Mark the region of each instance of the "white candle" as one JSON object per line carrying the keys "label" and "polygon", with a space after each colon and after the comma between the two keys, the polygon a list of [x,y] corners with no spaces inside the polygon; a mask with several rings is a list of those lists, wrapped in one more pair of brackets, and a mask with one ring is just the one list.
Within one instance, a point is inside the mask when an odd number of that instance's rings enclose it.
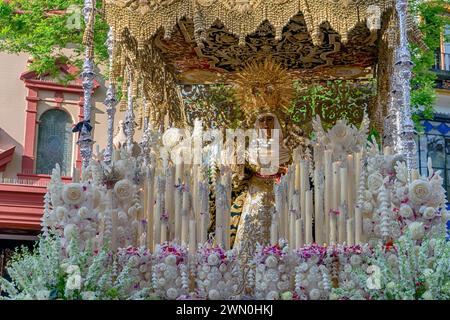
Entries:
{"label": "white candle", "polygon": [[73,173],[72,182],[77,183],[81,182],[80,181],[80,172],[78,168],[74,167],[73,168]]}
{"label": "white candle", "polygon": [[308,163],[306,160],[302,160],[301,162],[300,160],[300,175],[301,179],[300,196],[300,215],[304,222],[306,220],[305,216],[306,202],[305,203],[306,196],[306,192],[308,188],[309,182],[309,176]]}
{"label": "white candle", "polygon": [[165,201],[165,210],[168,217],[168,226],[169,234],[173,239],[175,235],[175,211],[174,213],[175,207],[174,197],[175,191],[175,168],[169,164],[165,170],[166,174]]}
{"label": "white candle", "polygon": [[346,229],[347,209],[347,190],[348,192],[347,185],[347,169],[348,168],[344,167],[340,169],[340,200],[339,217],[338,221],[339,221],[338,227],[339,231],[339,243],[343,243],[345,241],[346,237],[345,233]]}
{"label": "white candle", "polygon": [[314,169],[314,195],[315,199],[314,206],[314,210],[315,232],[315,242],[319,244],[323,244],[323,223],[324,223],[322,207],[323,201],[323,195],[320,191],[319,187],[320,179],[320,173],[318,169]]}
{"label": "white candle", "polygon": [[196,253],[197,246],[196,235],[196,221],[193,219],[192,218],[189,222],[189,254],[191,254],[192,255]]}
{"label": "white candle", "polygon": [[276,245],[278,242],[278,226],[276,221],[277,220],[273,218],[271,224],[270,234],[271,236],[271,245]]}
{"label": "white candle", "polygon": [[303,245],[303,229],[302,231],[303,220],[301,219],[297,219],[295,222],[295,245],[296,249],[300,249]]}
{"label": "white candle", "polygon": [[296,234],[296,217],[294,212],[290,212],[289,221],[289,245],[291,248],[295,247],[296,243],[295,232]]}
{"label": "white candle", "polygon": [[207,240],[207,237],[209,217],[209,190],[207,182],[205,182],[200,185],[201,207],[201,222],[200,241],[203,245]]}
{"label": "white candle", "polygon": [[332,154],[331,150],[324,150],[324,173],[325,177],[324,184],[324,228],[323,232],[324,236],[324,241],[329,241],[330,231],[330,212],[332,208],[332,185],[333,181],[332,168]]}
{"label": "white candle", "polygon": [[312,212],[313,210],[312,205],[313,207],[312,198],[312,192],[311,190],[307,190],[305,194],[305,223],[306,226],[305,231],[305,238],[306,244],[310,244],[313,242],[312,231]]}
{"label": "white candle", "polygon": [[183,197],[181,189],[183,184],[184,172],[184,165],[182,161],[175,164],[175,183],[178,187],[175,193],[175,200],[174,198],[175,204],[175,241],[181,241],[181,232],[182,224],[181,220],[182,212],[182,199]]}
{"label": "white candle", "polygon": [[347,219],[347,245],[354,245],[353,230],[354,232],[353,223],[353,219]]}
{"label": "white candle", "polygon": [[225,194],[224,186],[221,184],[217,184],[216,189],[216,230],[215,234],[216,244],[220,246],[224,246],[224,234],[223,230],[224,218],[224,211],[223,213],[224,207],[223,202],[225,201],[224,196],[225,198]]}
{"label": "white candle", "polygon": [[384,155],[392,155],[392,147],[388,146],[384,147]]}
{"label": "white candle", "polygon": [[154,229],[153,231],[154,225],[154,168],[149,168],[146,173],[147,202],[146,214],[147,220],[147,247],[150,251],[153,249],[154,237]]}
{"label": "white candle", "polygon": [[160,240],[161,238],[160,242],[163,243],[167,241],[168,226],[166,221],[163,221],[161,224],[161,235]]}
{"label": "white candle", "polygon": [[182,241],[180,242],[184,245],[188,245],[189,237],[188,233],[189,233],[190,210],[190,195],[189,191],[184,191],[183,193],[182,218],[182,228],[181,235]]}
{"label": "white candle", "polygon": [[347,158],[347,164],[348,170],[347,175],[348,173],[347,188],[348,190],[347,195],[348,211],[349,217],[353,218],[354,216],[354,212],[356,193],[357,187],[358,186],[353,183],[355,181],[354,174],[354,156],[352,155],[348,155]]}
{"label": "white candle", "polygon": [[119,241],[117,232],[118,224],[118,213],[116,209],[112,209],[111,212],[112,229],[111,238],[111,247],[113,252],[116,252],[119,245]]}
{"label": "white candle", "polygon": [[356,207],[355,210],[355,243],[357,244],[361,244],[362,240],[362,223],[363,225],[361,209],[358,207]]}

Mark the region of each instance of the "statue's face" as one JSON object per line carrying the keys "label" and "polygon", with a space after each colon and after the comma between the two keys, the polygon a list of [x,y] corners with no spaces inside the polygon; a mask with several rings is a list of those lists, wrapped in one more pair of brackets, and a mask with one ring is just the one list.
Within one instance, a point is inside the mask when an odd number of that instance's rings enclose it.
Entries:
{"label": "statue's face", "polygon": [[263,117],[262,117],[258,120],[259,122],[259,126],[261,129],[265,129],[267,133],[267,137],[270,139],[272,134],[272,130],[274,129],[275,124],[275,120],[273,116],[268,115]]}

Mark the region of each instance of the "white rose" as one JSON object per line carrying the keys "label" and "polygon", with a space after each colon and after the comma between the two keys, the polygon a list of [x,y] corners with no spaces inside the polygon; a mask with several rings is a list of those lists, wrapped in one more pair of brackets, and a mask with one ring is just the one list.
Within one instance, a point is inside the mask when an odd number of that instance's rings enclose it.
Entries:
{"label": "white rose", "polygon": [[410,200],[417,205],[418,205],[422,204],[426,202],[430,196],[431,192],[431,188],[429,182],[425,180],[419,179],[417,179],[411,183],[409,187],[409,191],[408,195]]}
{"label": "white rose", "polygon": [[427,207],[423,210],[422,214],[422,217],[425,219],[431,219],[435,217],[436,213],[436,212],[435,208],[431,207]]}
{"label": "white rose", "polygon": [[166,264],[170,266],[175,266],[176,264],[176,256],[172,254],[168,255],[165,259],[165,264]]}
{"label": "white rose", "polygon": [[84,199],[84,195],[81,184],[77,183],[70,183],[63,186],[62,197],[65,203],[71,205],[76,205],[81,203]]}
{"label": "white rose", "polygon": [[270,291],[266,296],[266,300],[275,300],[279,299],[279,293],[276,291]]}
{"label": "white rose", "polygon": [[265,265],[269,268],[276,268],[278,264],[278,262],[276,258],[273,256],[271,255],[267,257],[265,261]]}
{"label": "white rose", "polygon": [[377,192],[383,184],[383,176],[379,173],[378,172],[370,174],[367,181],[368,185],[368,189],[372,191],[373,192]]}
{"label": "white rose", "polygon": [[177,298],[178,296],[178,290],[175,288],[172,287],[170,288],[166,291],[166,296],[167,294],[168,299],[172,299],[173,300]]}
{"label": "white rose", "polygon": [[58,220],[60,221],[64,220],[64,219],[67,215],[67,210],[63,207],[57,207],[55,210],[55,214]]}
{"label": "white rose", "polygon": [[79,290],[81,287],[81,283],[82,279],[80,275],[78,274],[72,274],[72,275],[68,277],[66,284],[66,289],[71,290]]}
{"label": "white rose", "polygon": [[218,264],[220,260],[218,256],[219,255],[212,253],[214,254],[209,255],[207,259],[207,261],[210,266],[214,266]]}
{"label": "white rose", "polygon": [[219,291],[214,289],[211,289],[208,294],[209,299],[212,300],[216,300],[220,299],[221,296],[220,295]]}
{"label": "white rose", "polygon": [[166,283],[166,282],[165,278],[160,278],[156,281],[158,281],[158,285],[159,287],[163,287]]}
{"label": "white rose", "polygon": [[408,227],[408,228],[411,233],[411,238],[414,240],[419,240],[423,238],[425,233],[425,229],[423,223],[419,222],[412,222]]}
{"label": "white rose", "polygon": [[133,186],[131,182],[127,179],[123,179],[115,183],[114,190],[114,191],[118,199],[123,200],[125,200],[130,199],[133,193]]}
{"label": "white rose", "polygon": [[319,300],[321,295],[320,291],[317,289],[315,288],[311,290],[309,294],[311,300]]}
{"label": "white rose", "polygon": [[413,215],[413,211],[411,207],[410,206],[406,204],[402,204],[400,207],[399,212],[400,216],[404,218],[408,218],[412,216]]}

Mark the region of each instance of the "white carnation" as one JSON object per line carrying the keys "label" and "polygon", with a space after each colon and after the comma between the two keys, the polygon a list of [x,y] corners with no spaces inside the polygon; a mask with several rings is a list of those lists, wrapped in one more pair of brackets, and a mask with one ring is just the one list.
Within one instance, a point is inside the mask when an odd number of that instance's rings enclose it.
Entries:
{"label": "white carnation", "polygon": [[413,215],[413,211],[411,207],[410,206],[406,204],[402,204],[400,207],[399,212],[400,216],[404,218],[408,218],[412,216]]}

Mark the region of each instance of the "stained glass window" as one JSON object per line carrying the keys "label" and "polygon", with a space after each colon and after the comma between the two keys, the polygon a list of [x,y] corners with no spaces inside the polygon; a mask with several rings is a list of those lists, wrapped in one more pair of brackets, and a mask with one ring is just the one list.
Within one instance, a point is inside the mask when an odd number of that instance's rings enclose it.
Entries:
{"label": "stained glass window", "polygon": [[43,113],[40,119],[38,134],[37,152],[36,173],[41,174],[51,174],[52,169],[58,164],[61,166],[61,175],[70,175],[72,158],[72,143],[71,120],[69,114],[62,110],[53,109]]}

